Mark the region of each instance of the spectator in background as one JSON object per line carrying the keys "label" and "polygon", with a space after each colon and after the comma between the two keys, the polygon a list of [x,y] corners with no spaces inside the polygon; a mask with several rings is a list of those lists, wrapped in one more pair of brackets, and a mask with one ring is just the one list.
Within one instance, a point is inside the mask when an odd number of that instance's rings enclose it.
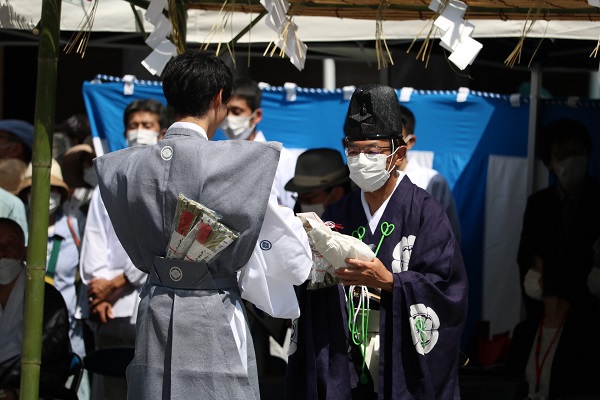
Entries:
{"label": "spectator in background", "polygon": [[91,139],[91,130],[88,118],[85,114],[79,113],[72,115],[63,121],[55,125],[53,137],[53,147],[52,154],[62,167],[62,158],[71,147],[84,143],[87,138]]}
{"label": "spectator in background", "polygon": [[538,150],[542,160],[556,183],[529,196],[524,214],[517,259],[526,318],[534,318],[540,315],[543,309],[540,301],[535,301],[525,294],[525,288],[529,281],[539,280],[539,274],[532,269],[535,260],[539,259],[544,267],[543,281],[545,287],[555,287],[560,284],[564,292],[569,294],[571,309],[579,309],[589,307],[591,298],[590,291],[584,290],[594,262],[594,245],[600,238],[600,185],[592,179],[588,173],[588,165],[592,150],[592,142],[586,127],[578,121],[570,119],[560,119],[544,127],[539,134]]}
{"label": "spectator in background", "polygon": [[[232,140],[244,140],[265,142],[266,139],[262,131],[258,130],[257,126],[263,118],[263,112],[261,107],[262,93],[260,88],[256,82],[248,78],[238,78],[234,80],[232,94],[227,106],[228,114],[220,128],[228,139]],[[278,167],[273,185],[279,204],[293,209],[295,204],[294,193],[285,190],[284,186],[294,175],[294,171],[296,163],[297,157],[292,151],[283,147],[280,155]]]}
{"label": "spectator in background", "polygon": [[[79,301],[82,311],[82,317],[87,319],[94,333],[95,349],[103,349],[113,347],[134,347],[135,343],[137,309],[140,299],[140,291],[148,275],[134,266],[117,237],[99,191],[96,186],[97,180],[94,169],[89,167],[93,158],[90,146],[83,144],[71,149],[81,148],[81,152],[73,153],[73,159],[79,158],[79,164],[73,165],[73,178],[76,183],[95,188],[91,197],[88,214],[82,245],[80,272],[84,286]],[[165,106],[157,100],[149,99],[139,99],[129,104],[124,111],[125,136],[130,147],[155,144],[163,137],[168,126]],[[96,374],[93,379],[92,399],[118,400],[127,398],[127,383],[125,378],[107,376]],[[63,161],[71,162],[69,153]]]}
{"label": "spectator in background", "polygon": [[86,139],[86,143],[79,144],[72,147],[64,154],[61,164],[64,179],[70,189],[70,196],[68,204],[65,204],[65,213],[68,215],[78,215],[82,217],[80,221],[80,226],[85,232],[85,217],[87,217],[89,203],[94,189],[97,183],[97,179],[95,170],[92,161],[95,157],[95,153],[90,140]]}
{"label": "spectator in background", "polygon": [[9,119],[5,120],[0,120],[0,162],[5,159],[14,158],[20,159],[27,164],[31,162],[32,154],[34,129],[32,124],[22,120]]}
{"label": "spectator in background", "polygon": [[18,222],[24,233],[26,246],[28,239],[28,226],[26,210],[23,202],[16,195],[19,191],[21,186],[25,170],[27,166],[21,159],[12,158],[6,159],[0,162],[0,217],[4,217],[12,219]]}
{"label": "spectator in background", "polygon": [[[0,218],[0,391],[4,391],[5,398],[18,398],[21,376],[21,357],[23,342],[24,304],[27,275],[24,264],[26,251],[24,233],[17,222],[7,218]],[[69,315],[63,298],[55,288],[46,283],[44,288],[40,378],[40,398],[49,399],[68,399],[65,386],[72,355],[69,337]]]}
{"label": "spectator in background", "polygon": [[[79,260],[79,251],[81,234],[78,223],[78,219],[65,214],[62,206],[69,198],[69,186],[64,182],[61,168],[57,161],[53,159],[50,174],[50,190],[47,252],[46,281],[51,284],[62,294],[68,309],[70,326],[69,334],[73,351],[82,357],[86,355],[82,322],[76,314],[78,282],[77,275]],[[29,206],[31,206],[32,165],[29,163],[19,195],[23,202]],[[78,392],[79,399],[87,399],[89,395],[89,384],[84,373]]]}
{"label": "spectator in background", "polygon": [[415,184],[428,192],[442,204],[447,214],[458,242],[460,243],[461,239],[461,231],[460,222],[453,194],[447,181],[443,175],[434,169],[419,165],[417,159],[412,159],[409,161],[410,155],[410,151],[414,146],[417,140],[415,132],[416,120],[413,113],[407,107],[400,105],[402,114],[403,136],[405,142],[408,150],[407,155],[401,164],[400,168],[410,179]]}
{"label": "spectator in background", "polygon": [[298,196],[294,212],[314,212],[320,216],[329,205],[337,201],[352,190],[348,169],[339,151],[327,148],[316,148],[305,151],[298,157],[293,178],[286,183],[285,190],[291,192],[296,192]]}
{"label": "spectator in background", "polygon": [[21,187],[27,165],[26,163],[19,159],[15,158],[9,158],[0,161],[0,187],[16,195],[19,191]]}
{"label": "spectator in background", "polygon": [[[527,273],[524,284],[526,295],[533,301],[539,302],[542,310],[540,314],[524,320],[515,327],[509,349],[506,370],[509,375],[526,380],[529,388],[528,400],[584,399],[600,398],[600,384],[597,364],[600,357],[600,342],[594,339],[599,337],[598,300],[589,298],[590,302],[584,308],[571,301],[573,297],[572,288],[560,281],[544,278],[545,273],[555,277],[556,273],[548,268],[564,268],[564,265],[551,264],[545,265],[540,257],[535,256],[534,265]],[[577,291],[585,292],[588,298],[589,293],[583,281]]]}

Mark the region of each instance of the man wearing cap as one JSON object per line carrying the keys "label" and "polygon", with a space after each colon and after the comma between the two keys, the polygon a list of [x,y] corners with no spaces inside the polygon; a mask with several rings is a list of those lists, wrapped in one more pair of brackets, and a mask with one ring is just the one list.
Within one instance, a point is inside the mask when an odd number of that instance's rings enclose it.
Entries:
{"label": "man wearing cap", "polygon": [[[344,127],[346,151],[351,178],[360,188],[327,208],[321,219],[334,222],[342,234],[352,235],[373,247],[376,258],[371,262],[347,259],[347,267],[334,271],[342,284],[313,291],[301,305],[301,317],[294,326],[296,343],[291,345],[287,376],[287,399],[453,399],[459,395],[458,376],[459,347],[467,311],[467,278],[459,246],[445,211],[431,195],[411,182],[399,168],[407,149],[402,137],[401,111],[395,89],[382,85],[366,85],[356,89],[351,99]],[[345,290],[345,286],[368,289],[368,294],[363,290]],[[362,305],[355,303],[360,297]]]}
{"label": "man wearing cap", "polygon": [[326,207],[340,199],[351,190],[348,168],[345,164],[341,154],[337,150],[328,148],[315,148],[303,152],[298,158],[296,165],[294,177],[286,183],[285,190],[298,193],[295,212],[314,212],[321,216]]}
{"label": "man wearing cap", "polygon": [[26,163],[31,163],[33,138],[34,130],[33,125],[26,121],[14,119],[8,119],[6,120],[0,120],[0,163],[2,159],[15,158],[20,159]]}

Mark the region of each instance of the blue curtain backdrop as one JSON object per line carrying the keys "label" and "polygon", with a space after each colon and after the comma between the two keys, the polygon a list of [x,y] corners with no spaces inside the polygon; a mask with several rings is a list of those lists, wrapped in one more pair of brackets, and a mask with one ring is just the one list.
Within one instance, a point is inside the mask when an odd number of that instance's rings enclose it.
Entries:
{"label": "blue curtain backdrop", "polygon": [[[446,176],[456,198],[462,229],[462,250],[469,278],[469,310],[465,338],[475,334],[475,324],[481,317],[485,192],[487,183],[487,170],[489,155],[527,158],[529,103],[528,98],[478,92],[470,92],[465,101],[458,101],[457,91],[425,91],[415,90],[404,105],[414,112],[417,122],[415,132],[418,138],[415,149],[434,152],[433,167]],[[268,140],[281,141],[287,148],[304,148],[329,147],[342,151],[343,125],[349,101],[341,89],[333,90],[297,88],[295,101],[286,101],[286,91],[281,87],[264,88],[262,106],[264,117],[259,126]],[[124,95],[124,83],[118,78],[99,76],[94,80],[83,84],[83,93],[93,135],[105,141],[109,152],[125,147],[123,113],[127,104],[138,98],[153,98],[165,102],[160,83],[149,81],[135,81],[132,94]],[[540,125],[562,117],[571,117],[582,121],[593,135],[595,154],[591,169],[592,175],[600,181],[600,162],[599,101],[586,100],[574,103],[566,100],[545,100],[541,102]],[[516,254],[511,256],[506,264],[516,265]],[[223,140],[224,136],[218,130],[213,140]],[[512,216],[521,220],[522,215]]]}

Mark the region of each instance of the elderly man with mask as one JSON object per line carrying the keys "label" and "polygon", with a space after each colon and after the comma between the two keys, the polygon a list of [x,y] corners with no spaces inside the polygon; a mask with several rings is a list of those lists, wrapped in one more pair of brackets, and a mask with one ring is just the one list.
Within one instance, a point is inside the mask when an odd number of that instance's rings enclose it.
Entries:
{"label": "elderly man with mask", "polygon": [[[24,264],[25,254],[24,234],[17,222],[7,218],[0,218],[0,392],[4,391],[6,398],[18,398],[17,393],[20,386],[24,312],[24,303],[27,274]],[[62,398],[66,395],[64,387],[72,355],[69,337],[69,317],[64,300],[59,292],[51,285],[46,283],[44,291],[44,306],[42,328],[42,346],[40,380],[40,398]]]}
{"label": "elderly man with mask", "polygon": [[360,187],[326,209],[321,220],[333,222],[341,234],[351,235],[372,246],[376,257],[372,261],[346,260],[347,266],[336,269],[335,274],[341,283],[307,293],[301,300],[301,317],[294,322],[296,342],[290,346],[286,399],[454,399],[458,392],[458,362],[460,341],[467,313],[467,278],[459,246],[444,209],[430,194],[415,185],[399,168],[407,150],[402,137],[401,110],[395,90],[387,86],[371,84],[357,88],[351,99],[344,127],[346,151],[351,180]]}

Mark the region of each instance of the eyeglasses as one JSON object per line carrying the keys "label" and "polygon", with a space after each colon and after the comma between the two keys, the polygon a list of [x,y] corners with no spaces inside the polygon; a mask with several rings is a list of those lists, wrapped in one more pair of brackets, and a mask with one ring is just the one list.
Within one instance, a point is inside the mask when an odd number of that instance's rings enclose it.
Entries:
{"label": "eyeglasses", "polygon": [[391,149],[392,146],[382,147],[375,145],[369,145],[361,148],[354,146],[349,146],[345,148],[345,152],[347,156],[357,156],[362,153],[369,155],[378,155],[383,153],[383,151]]}

